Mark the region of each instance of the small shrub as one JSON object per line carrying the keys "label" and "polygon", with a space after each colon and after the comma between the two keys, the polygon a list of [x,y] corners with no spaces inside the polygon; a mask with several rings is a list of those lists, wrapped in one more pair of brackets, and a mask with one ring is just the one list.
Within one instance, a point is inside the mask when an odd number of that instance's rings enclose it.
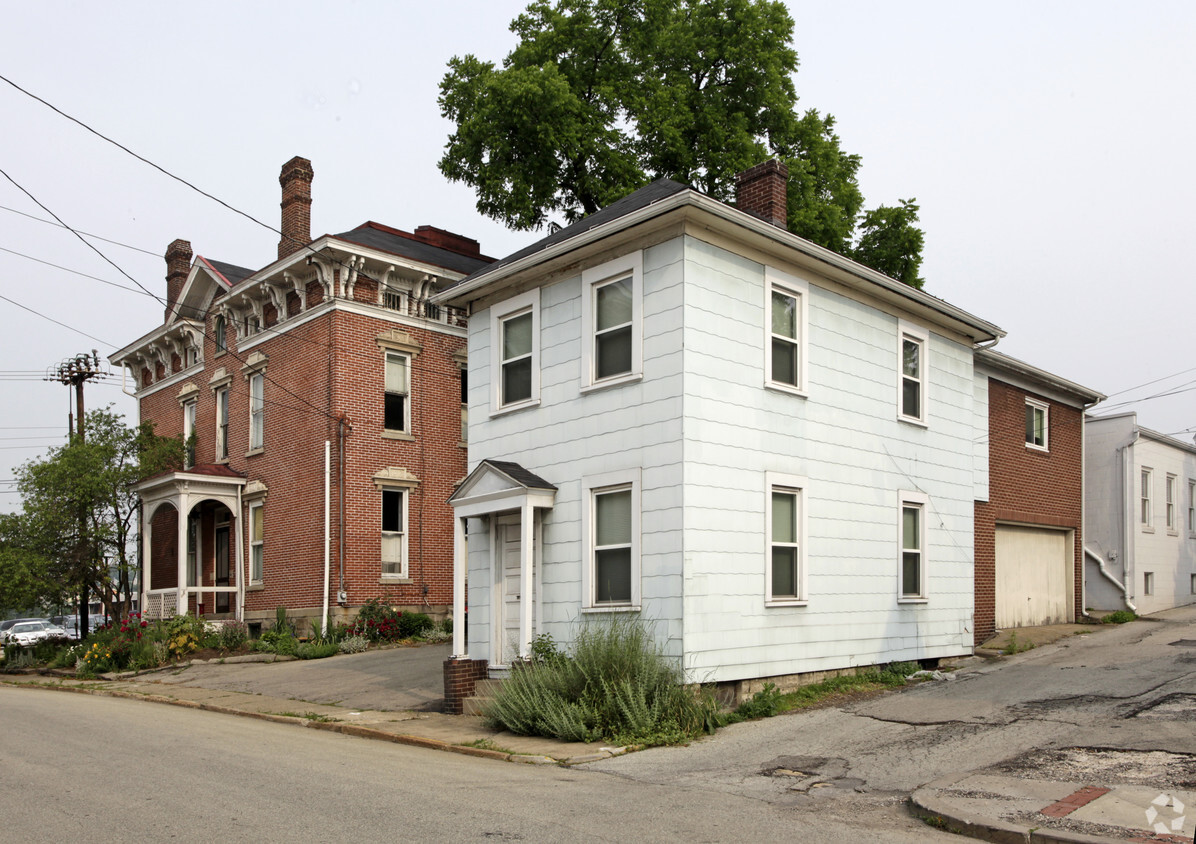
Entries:
{"label": "small shrub", "polygon": [[736,721],[756,719],[775,716],[779,711],[782,695],[773,682],[768,682],[755,694],[750,698],[740,703],[733,713],[732,720]]}
{"label": "small shrub", "polygon": [[1035,643],[1027,641],[1019,641],[1015,631],[1011,631],[1010,636],[1009,643],[1003,651],[1004,655],[1012,655],[1024,652],[1035,648]]}
{"label": "small shrub", "polygon": [[350,654],[363,652],[367,650],[369,646],[369,640],[363,636],[349,636],[340,640],[338,647],[341,653]]}
{"label": "small shrub", "polygon": [[13,645],[5,647],[5,656],[4,671],[10,671],[36,667],[39,663],[32,649]]}
{"label": "small shrub", "polygon": [[276,617],[273,631],[277,633],[284,633],[289,634],[293,639],[297,633],[295,622],[292,619],[288,618],[287,609],[283,606],[276,607]]}
{"label": "small shrub", "polygon": [[433,626],[425,628],[416,637],[430,643],[438,643],[446,641],[452,638],[451,633],[446,631],[439,625],[433,625]]}
{"label": "small shrub", "polygon": [[1137,619],[1137,615],[1133,611],[1127,610],[1118,610],[1107,615],[1102,618],[1102,623],[1113,624],[1121,624],[1132,621]]}
{"label": "small shrub", "polygon": [[295,655],[299,642],[288,632],[280,632],[273,630],[264,632],[254,646],[254,650],[284,655]]}
{"label": "small shrub", "polygon": [[446,617],[442,623],[442,627],[446,634],[451,636],[453,632],[453,621],[452,617]]}
{"label": "small shrub", "polygon": [[217,633],[217,645],[219,649],[226,652],[239,650],[248,640],[248,627],[243,621],[233,620],[222,623]]}
{"label": "small shrub", "polygon": [[304,643],[298,644],[295,650],[295,655],[300,659],[319,659],[329,657],[335,655],[339,652],[339,646],[336,642],[310,641]]}
{"label": "small shrub", "polygon": [[432,626],[431,618],[426,613],[412,612],[400,612],[397,619],[398,631],[398,638],[404,639],[417,637],[423,630]]}

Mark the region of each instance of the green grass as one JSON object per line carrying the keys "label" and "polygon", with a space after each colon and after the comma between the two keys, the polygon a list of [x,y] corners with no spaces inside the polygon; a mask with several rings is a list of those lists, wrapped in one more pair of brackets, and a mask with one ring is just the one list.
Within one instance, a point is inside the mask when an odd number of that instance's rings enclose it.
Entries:
{"label": "green grass", "polygon": [[1012,655],[1024,652],[1035,648],[1036,646],[1033,642],[1025,641],[1018,642],[1016,632],[1011,631],[1009,642],[1002,652],[1004,655]]}
{"label": "green grass", "polygon": [[847,674],[803,686],[786,693],[779,693],[772,683],[768,683],[760,692],[742,703],[732,712],[721,717],[721,723],[726,724],[775,715],[816,706],[836,696],[873,692],[905,685],[907,676],[918,670],[919,666],[915,663],[893,663],[881,668],[871,669],[855,674]]}
{"label": "green grass", "polygon": [[1118,610],[1107,615],[1102,618],[1102,623],[1109,624],[1120,624],[1135,620],[1137,616],[1133,611],[1127,610]]}
{"label": "green grass", "polygon": [[460,746],[486,750],[515,755],[516,751],[510,749],[496,744],[490,739],[482,738],[484,739],[478,739],[465,743]]}

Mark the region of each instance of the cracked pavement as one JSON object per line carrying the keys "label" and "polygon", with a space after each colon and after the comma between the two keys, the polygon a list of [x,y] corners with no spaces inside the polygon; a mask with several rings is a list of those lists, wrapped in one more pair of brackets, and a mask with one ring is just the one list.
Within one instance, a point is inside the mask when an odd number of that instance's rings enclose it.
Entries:
{"label": "cracked pavement", "polygon": [[[903,800],[920,786],[949,775],[993,771],[1048,778],[1121,777],[1127,782],[1196,783],[1196,605],[1144,620],[1067,639],[991,663],[975,658],[963,660],[954,679],[926,683],[875,698],[736,725],[687,747],[654,749],[592,764],[584,768],[646,783],[667,784],[749,796],[798,811],[860,819],[865,826],[877,823],[884,814],[904,813]],[[1124,757],[1133,764],[1111,765],[1109,754],[1129,750],[1146,752]]]}

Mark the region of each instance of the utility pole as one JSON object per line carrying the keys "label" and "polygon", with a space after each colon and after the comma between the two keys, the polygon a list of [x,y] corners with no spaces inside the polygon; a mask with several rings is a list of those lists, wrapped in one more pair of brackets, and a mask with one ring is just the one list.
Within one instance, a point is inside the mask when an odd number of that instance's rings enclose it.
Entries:
{"label": "utility pole", "polygon": [[[98,350],[93,349],[90,356],[85,353],[64,360],[44,379],[56,381],[62,384],[74,387],[74,412],[68,411],[68,434],[83,442],[85,435],[84,387],[87,381],[105,374],[101,369]],[[81,585],[78,613],[78,631],[80,640],[89,633],[89,596],[86,578]],[[83,554],[82,543],[86,533],[87,513],[79,512],[79,551],[81,559]],[[84,560],[80,559],[81,568]]]}

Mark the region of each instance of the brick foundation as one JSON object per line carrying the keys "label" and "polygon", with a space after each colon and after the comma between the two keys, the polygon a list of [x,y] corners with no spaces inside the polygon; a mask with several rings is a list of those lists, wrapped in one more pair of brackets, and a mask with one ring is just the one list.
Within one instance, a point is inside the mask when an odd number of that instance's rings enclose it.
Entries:
{"label": "brick foundation", "polygon": [[462,715],[464,699],[474,695],[477,681],[488,678],[488,660],[477,660],[451,657],[443,662],[444,679],[445,713]]}

